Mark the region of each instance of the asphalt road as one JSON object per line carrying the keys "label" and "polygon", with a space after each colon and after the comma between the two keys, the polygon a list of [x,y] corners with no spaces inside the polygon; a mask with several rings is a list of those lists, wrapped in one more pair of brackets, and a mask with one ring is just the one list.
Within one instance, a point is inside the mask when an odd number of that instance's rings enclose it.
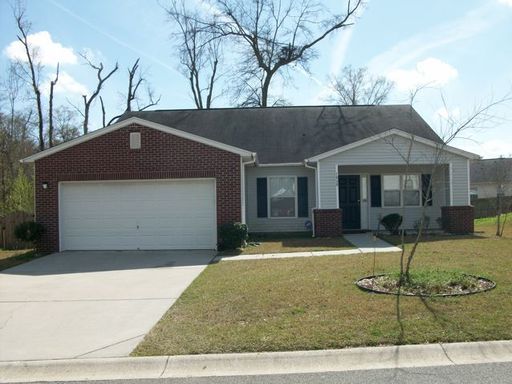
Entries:
{"label": "asphalt road", "polygon": [[[416,368],[338,372],[330,372],[307,374],[244,376],[194,378],[164,379],[117,380],[86,382],[97,384],[118,384],[122,383],[133,384],[254,384],[312,384],[316,383],[329,384],[361,384],[365,383],[422,384],[454,384],[458,383],[471,384],[512,384],[512,362],[504,363],[482,364],[447,366],[439,366]],[[87,383],[83,381],[75,382],[68,383]]]}

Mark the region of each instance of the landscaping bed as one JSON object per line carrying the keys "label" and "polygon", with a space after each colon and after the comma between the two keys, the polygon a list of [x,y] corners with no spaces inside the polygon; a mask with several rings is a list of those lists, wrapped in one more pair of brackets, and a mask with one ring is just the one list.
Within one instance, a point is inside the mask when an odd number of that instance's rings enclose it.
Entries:
{"label": "landscaping bed", "polygon": [[324,238],[313,238],[310,233],[286,233],[288,234],[264,235],[251,234],[248,243],[247,247],[235,250],[223,251],[219,253],[222,256],[257,254],[300,252],[325,251],[333,250],[354,249],[355,247],[342,237]]}
{"label": "landscaping bed", "polygon": [[0,250],[0,271],[32,260],[41,256],[33,250],[29,249],[24,249],[22,250]]}
{"label": "landscaping bed", "polygon": [[512,276],[510,269],[512,262],[512,232],[508,226],[502,239],[495,238],[492,225],[477,225],[478,236],[430,236],[428,242],[420,244],[412,270],[459,270],[471,275],[488,277],[497,283],[496,288],[481,294],[443,298],[371,294],[358,289],[354,282],[363,276],[388,273],[397,269],[399,258],[397,253],[377,254],[375,260],[373,254],[322,257],[240,261],[212,264],[199,276],[162,318],[133,352],[137,356],[152,355],[306,350],[383,345],[512,339]]}

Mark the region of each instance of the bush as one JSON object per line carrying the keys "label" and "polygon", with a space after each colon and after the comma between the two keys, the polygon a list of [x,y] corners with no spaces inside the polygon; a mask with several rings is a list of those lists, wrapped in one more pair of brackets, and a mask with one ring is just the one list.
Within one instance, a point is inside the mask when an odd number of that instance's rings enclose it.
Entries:
{"label": "bush", "polygon": [[30,242],[32,243],[40,240],[44,232],[44,227],[42,224],[32,221],[29,221],[18,224],[15,228],[14,233],[17,239],[26,242]]}
{"label": "bush", "polygon": [[400,214],[396,213],[392,213],[387,215],[382,218],[380,222],[385,228],[388,231],[393,235],[398,235],[399,233],[398,228],[399,230],[400,225],[402,224],[403,218]]}
{"label": "bush", "polygon": [[219,250],[230,250],[244,247],[248,238],[248,228],[246,224],[238,223],[229,223],[221,226],[219,230]]}

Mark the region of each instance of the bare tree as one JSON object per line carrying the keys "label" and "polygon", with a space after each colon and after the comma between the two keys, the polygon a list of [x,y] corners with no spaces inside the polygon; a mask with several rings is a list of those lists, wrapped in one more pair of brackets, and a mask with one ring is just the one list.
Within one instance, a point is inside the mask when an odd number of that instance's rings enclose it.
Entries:
{"label": "bare tree", "polygon": [[[271,84],[276,74],[286,79],[286,70],[291,64],[300,66],[307,71],[309,62],[316,56],[315,47],[328,36],[353,24],[358,8],[362,5],[362,0],[351,1],[347,0],[342,14],[334,15],[328,12],[321,2],[302,0],[257,0],[253,1],[237,0],[211,0],[211,7],[215,15],[213,20],[198,20],[204,31],[208,31],[212,39],[230,39],[234,44],[234,51],[239,53],[240,60],[235,70],[234,81],[237,85],[233,92],[242,97],[240,104],[249,104],[257,102],[259,106],[265,107],[269,105]],[[253,94],[255,89],[258,89],[257,95]]]}
{"label": "bare tree", "polygon": [[351,66],[345,66],[342,71],[341,75],[330,79],[330,86],[333,92],[329,100],[342,105],[378,105],[382,104],[386,101],[389,94],[393,88],[393,83],[389,81],[383,76],[374,77],[369,73],[367,68],[354,68]]}
{"label": "bare tree", "polygon": [[[432,193],[433,181],[436,175],[440,174],[443,168],[443,164],[447,162],[448,153],[447,148],[455,139],[459,139],[467,137],[471,131],[479,130],[488,125],[493,119],[493,112],[495,108],[506,103],[512,102],[512,95],[508,94],[503,97],[475,107],[465,118],[457,119],[453,116],[448,116],[442,126],[438,127],[437,131],[440,136],[441,140],[435,147],[430,159],[423,159],[423,162],[428,161],[431,176],[424,192],[421,215],[415,238],[410,249],[406,252],[405,241],[405,232],[402,230],[401,241],[402,252],[400,259],[401,283],[407,282],[411,283],[410,271],[418,246],[421,241],[425,227],[428,202]],[[411,153],[415,145],[415,136],[411,134],[409,140],[409,145],[405,148],[398,144],[394,143],[392,139],[387,141],[400,155],[405,164],[405,178],[409,174],[410,166],[415,163],[411,159]],[[441,93],[443,104],[447,110],[446,102]],[[403,217],[405,214],[405,210],[403,210]]]}
{"label": "bare tree", "polygon": [[105,75],[103,74],[104,66],[101,62],[97,65],[92,62],[85,54],[81,54],[82,58],[86,61],[89,66],[96,71],[97,83],[96,88],[90,96],[82,95],[84,106],[83,112],[79,112],[83,115],[83,134],[88,134],[88,129],[90,110],[91,106],[95,99],[99,94],[105,82],[117,71],[119,67],[117,61],[114,68],[110,72]]}
{"label": "bare tree", "polygon": [[80,123],[78,120],[78,115],[76,111],[64,106],[60,106],[55,109],[54,114],[54,124],[55,128],[54,135],[54,140],[55,144],[59,144],[71,140],[80,136]]}
{"label": "bare tree", "polygon": [[56,75],[54,79],[50,83],[49,103],[48,120],[48,143],[50,148],[53,147],[54,132],[53,115],[53,104],[54,92],[54,88],[58,81],[59,75],[59,63],[57,66]]}
{"label": "bare tree", "polygon": [[492,177],[497,184],[496,207],[496,236],[502,237],[507,220],[508,214],[510,209],[504,208],[504,199],[506,192],[512,189],[512,159],[507,159],[502,157],[494,160],[494,167]]}
{"label": "bare tree", "polygon": [[18,31],[17,39],[23,46],[27,61],[26,64],[20,61],[17,66],[19,75],[29,84],[33,92],[35,100],[37,116],[38,136],[39,150],[45,150],[44,133],[44,122],[40,81],[40,74],[42,69],[42,65],[37,59],[37,50],[30,46],[28,39],[31,29],[31,24],[26,18],[24,9],[18,1],[14,9],[14,15]]}
{"label": "bare tree", "polygon": [[186,8],[184,0],[171,0],[170,5],[166,9],[169,19],[176,27],[172,37],[178,49],[183,74],[187,78],[192,95],[197,109],[207,109],[211,108],[214,92],[215,83],[218,77],[218,68],[221,57],[221,40],[217,39],[211,40],[208,31],[203,28],[203,24],[199,21],[200,17],[199,13],[190,10]]}
{"label": "bare tree", "polygon": [[[135,62],[132,67],[128,69],[128,86],[126,100],[126,107],[125,112],[129,112],[132,111],[132,103],[135,101],[138,111],[143,111],[149,108],[158,104],[161,98],[161,96],[155,99],[154,92],[141,72],[139,65],[140,57]],[[138,92],[141,85],[146,85],[147,102],[142,103],[140,98],[138,96]]]}

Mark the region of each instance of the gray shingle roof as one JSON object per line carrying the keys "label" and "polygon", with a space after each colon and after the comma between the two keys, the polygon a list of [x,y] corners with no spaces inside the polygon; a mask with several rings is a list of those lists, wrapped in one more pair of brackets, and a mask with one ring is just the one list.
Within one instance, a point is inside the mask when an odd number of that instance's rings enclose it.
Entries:
{"label": "gray shingle roof", "polygon": [[494,182],[512,180],[512,158],[495,158],[493,159],[484,159],[471,162],[470,171],[470,179],[471,183]]}
{"label": "gray shingle roof", "polygon": [[305,159],[372,136],[393,129],[398,129],[430,140],[441,142],[439,137],[410,105],[387,105],[385,106],[325,106],[250,108],[224,108],[205,110],[161,110],[125,113],[120,121],[134,116],[191,133],[257,153],[259,164],[301,162]]}

